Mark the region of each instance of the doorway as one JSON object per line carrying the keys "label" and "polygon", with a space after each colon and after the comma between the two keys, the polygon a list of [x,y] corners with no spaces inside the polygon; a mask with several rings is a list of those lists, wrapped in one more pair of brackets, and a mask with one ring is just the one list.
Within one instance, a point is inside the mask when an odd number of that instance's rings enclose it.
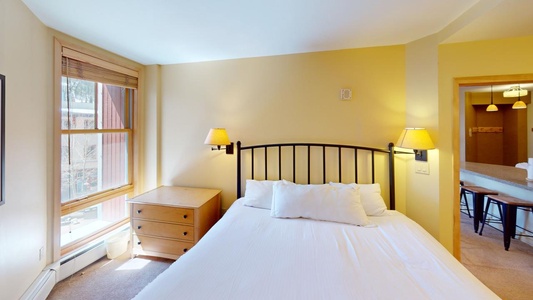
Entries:
{"label": "doorway", "polygon": [[[519,84],[527,88],[530,92],[533,91],[533,74],[524,74],[520,75],[509,75],[491,76],[469,77],[455,78],[454,83],[454,100],[453,109],[454,113],[453,122],[453,135],[460,138],[454,140],[453,152],[454,158],[453,162],[454,166],[454,186],[458,187],[460,178],[459,173],[461,162],[466,160],[466,145],[465,141],[467,134],[467,128],[465,122],[464,103],[464,95],[466,91],[490,92],[490,86],[503,85],[514,85]],[[455,258],[461,259],[460,251],[461,246],[460,239],[461,228],[460,219],[461,215],[459,197],[459,189],[457,188],[454,193],[453,212],[453,227],[454,247],[453,251]],[[532,139],[533,134],[530,130],[533,126],[532,122],[528,120],[526,128],[528,157],[533,157]],[[527,109],[528,119],[532,120],[533,109]]]}

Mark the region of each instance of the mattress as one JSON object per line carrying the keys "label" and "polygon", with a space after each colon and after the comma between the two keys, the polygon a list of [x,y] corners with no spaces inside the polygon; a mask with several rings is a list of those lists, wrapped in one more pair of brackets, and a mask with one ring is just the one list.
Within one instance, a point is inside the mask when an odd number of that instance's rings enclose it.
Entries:
{"label": "mattress", "polygon": [[230,208],[223,217],[191,250],[181,257],[138,294],[135,299],[500,299],[478,280],[429,234],[416,223],[397,211],[387,211],[383,216],[369,217],[371,224],[363,227],[339,223],[304,219],[283,219],[270,217],[270,210],[245,206],[240,198]]}

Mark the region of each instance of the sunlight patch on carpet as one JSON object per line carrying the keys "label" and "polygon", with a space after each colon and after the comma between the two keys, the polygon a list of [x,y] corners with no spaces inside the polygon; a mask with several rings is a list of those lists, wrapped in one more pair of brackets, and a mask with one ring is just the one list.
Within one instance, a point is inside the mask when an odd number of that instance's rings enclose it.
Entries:
{"label": "sunlight patch on carpet", "polygon": [[151,260],[139,258],[134,258],[136,259],[132,259],[123,264],[118,268],[117,267],[116,271],[131,270],[136,270],[144,268],[145,266],[151,262]]}

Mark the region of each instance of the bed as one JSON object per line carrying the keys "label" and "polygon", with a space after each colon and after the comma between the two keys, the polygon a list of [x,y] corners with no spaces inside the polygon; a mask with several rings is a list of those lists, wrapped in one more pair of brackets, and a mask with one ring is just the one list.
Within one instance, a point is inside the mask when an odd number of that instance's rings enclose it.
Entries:
{"label": "bed", "polygon": [[500,299],[468,271],[441,245],[419,225],[395,210],[394,150],[391,143],[388,149],[343,145],[295,143],[243,146],[237,142],[237,199],[224,215],[198,243],[139,293],[135,299]]}

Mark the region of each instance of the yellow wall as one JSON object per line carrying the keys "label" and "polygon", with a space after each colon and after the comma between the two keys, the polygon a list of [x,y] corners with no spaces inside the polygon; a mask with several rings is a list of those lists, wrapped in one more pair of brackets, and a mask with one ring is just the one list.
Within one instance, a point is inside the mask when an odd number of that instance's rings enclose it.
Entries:
{"label": "yellow wall", "polygon": [[141,184],[141,191],[145,191],[156,188],[161,185],[160,157],[161,133],[161,81],[160,75],[161,67],[157,65],[145,67],[146,71],[144,90],[144,99],[151,99],[145,102],[140,108],[142,111],[142,120],[139,120],[141,130],[143,131],[144,141],[140,146],[143,156],[143,160],[142,176],[139,180]]}
{"label": "yellow wall", "polygon": [[[161,171],[163,184],[212,187],[223,189],[223,208],[227,208],[236,198],[235,157],[212,151],[203,142],[210,127],[225,127],[232,141],[240,140],[245,144],[298,141],[361,144],[385,148],[388,143],[397,139],[405,123],[405,52],[403,46],[394,46],[269,57],[162,66],[161,77]],[[353,92],[353,99],[349,101],[339,101],[340,88],[350,88]]]}
{"label": "yellow wall", "polygon": [[[423,127],[427,129],[435,145],[439,149],[438,126],[438,80],[437,76],[438,72],[437,60],[438,56],[438,41],[436,36],[430,36],[406,45],[406,127]],[[446,243],[441,238],[441,230],[439,226],[439,188],[438,184],[440,176],[439,150],[432,150],[428,150],[428,163],[414,161],[413,155],[405,157],[406,163],[406,171],[404,175],[406,182],[406,212],[407,216],[417,222],[442,243]],[[429,175],[414,173],[418,164],[428,164]]]}

